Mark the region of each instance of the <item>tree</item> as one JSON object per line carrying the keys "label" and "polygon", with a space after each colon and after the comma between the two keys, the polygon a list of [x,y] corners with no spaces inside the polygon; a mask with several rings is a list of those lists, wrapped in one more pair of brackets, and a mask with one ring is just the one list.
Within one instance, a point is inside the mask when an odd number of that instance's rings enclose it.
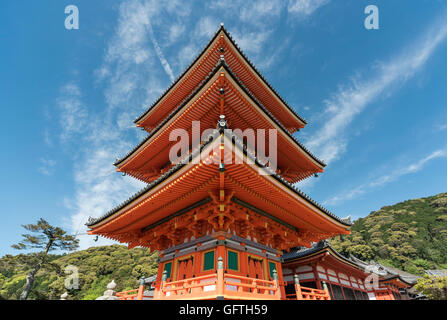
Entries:
{"label": "tree", "polygon": [[374,257],[374,253],[372,249],[367,245],[363,245],[359,244],[361,245],[355,245],[349,248],[349,252],[358,258],[364,260],[364,261],[368,261],[372,259]]}
{"label": "tree", "polygon": [[424,294],[428,299],[433,300],[447,300],[447,277],[435,276],[430,276],[426,275],[418,279],[415,285],[415,289]]}
{"label": "tree", "polygon": [[35,234],[23,234],[23,239],[17,244],[12,245],[13,248],[18,250],[43,249],[43,251],[26,255],[22,255],[21,263],[31,269],[27,274],[25,286],[20,296],[20,300],[26,300],[33,286],[36,274],[40,269],[46,267],[57,268],[59,267],[48,260],[48,253],[56,249],[72,251],[79,247],[79,240],[74,237],[76,236],[67,235],[65,231],[58,227],[51,226],[48,222],[41,218],[36,224],[22,225],[25,229],[34,233]]}

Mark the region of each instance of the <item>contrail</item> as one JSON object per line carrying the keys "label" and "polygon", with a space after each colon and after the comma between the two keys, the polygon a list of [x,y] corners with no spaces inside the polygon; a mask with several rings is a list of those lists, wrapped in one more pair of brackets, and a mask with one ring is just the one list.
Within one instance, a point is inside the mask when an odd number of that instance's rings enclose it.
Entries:
{"label": "contrail", "polygon": [[170,78],[171,82],[173,82],[175,78],[174,77],[172,70],[169,64],[163,54],[159,45],[154,36],[152,27],[150,22],[149,21],[148,26],[149,34],[157,55],[165,71],[168,75]]}

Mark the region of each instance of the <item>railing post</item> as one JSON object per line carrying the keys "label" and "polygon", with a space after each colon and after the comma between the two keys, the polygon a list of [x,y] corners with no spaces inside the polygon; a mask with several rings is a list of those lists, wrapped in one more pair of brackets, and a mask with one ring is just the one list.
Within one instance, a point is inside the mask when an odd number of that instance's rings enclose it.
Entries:
{"label": "railing post", "polygon": [[276,290],[274,292],[275,297],[279,300],[280,298],[281,300],[281,292],[279,284],[278,276],[277,271],[275,268],[272,273],[273,273],[273,279],[275,283],[275,286]]}
{"label": "railing post", "polygon": [[297,300],[301,300],[303,299],[300,286],[299,279],[298,275],[296,274],[294,274],[294,281],[295,285],[296,297]]}
{"label": "railing post", "polygon": [[327,300],[331,300],[331,298],[328,287],[325,281],[322,282],[323,286],[323,289],[325,292],[327,296]]}
{"label": "railing post", "polygon": [[168,271],[164,270],[162,276],[161,283],[159,289],[158,295],[158,299],[162,299],[163,293],[163,289],[165,285],[167,278],[167,272]]}
{"label": "railing post", "polygon": [[137,295],[136,300],[143,300],[144,289],[145,279],[143,276],[141,279],[140,277],[139,284],[140,284]]}
{"label": "railing post", "polygon": [[216,285],[217,293],[217,299],[223,299],[224,295],[224,274],[223,259],[221,256],[218,258],[217,269],[217,287]]}

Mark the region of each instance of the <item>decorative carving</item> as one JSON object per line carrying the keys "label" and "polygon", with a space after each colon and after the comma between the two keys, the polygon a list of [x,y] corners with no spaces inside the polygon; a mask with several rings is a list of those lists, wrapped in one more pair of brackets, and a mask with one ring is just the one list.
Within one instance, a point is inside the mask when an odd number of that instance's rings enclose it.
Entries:
{"label": "decorative carving", "polygon": [[292,247],[301,246],[310,247],[311,243],[329,238],[334,234],[313,232],[309,230],[302,230],[298,232],[266,217],[231,201],[232,193],[226,194],[221,201],[216,194],[210,192],[213,201],[180,216],[174,218],[143,233],[138,230],[117,235],[108,235],[117,241],[128,243],[130,247],[140,246],[149,248],[153,250],[160,250],[180,244],[187,240],[200,237],[218,231],[230,232],[244,238],[256,239],[261,244],[281,250],[287,250]]}

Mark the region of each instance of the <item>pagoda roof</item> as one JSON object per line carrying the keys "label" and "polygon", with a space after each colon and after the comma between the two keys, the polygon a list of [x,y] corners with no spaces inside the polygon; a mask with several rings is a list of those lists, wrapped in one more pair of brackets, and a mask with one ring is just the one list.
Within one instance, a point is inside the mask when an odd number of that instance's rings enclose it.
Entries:
{"label": "pagoda roof", "polygon": [[[113,220],[115,215],[121,211],[116,217],[120,217],[120,215],[126,212],[125,208],[131,209],[139,206],[145,195],[149,196],[154,189],[158,186],[164,189],[157,189],[156,193],[160,194],[167,188],[165,182],[171,177],[178,173],[183,168],[191,164],[191,170],[198,170],[199,167],[203,168],[211,166],[200,164],[192,165],[191,161],[203,152],[205,148],[212,147],[212,142],[216,140],[221,134],[237,147],[242,152],[253,161],[256,167],[267,171],[272,179],[278,182],[280,186],[290,191],[290,196],[301,203],[316,215],[325,220],[328,219],[337,225],[339,230],[346,230],[341,233],[348,233],[348,229],[351,224],[339,218],[329,211],[317,203],[301,191],[288,182],[283,178],[260,163],[260,162],[252,153],[245,150],[242,141],[236,136],[221,129],[211,136],[209,141],[195,150],[187,157],[187,161],[179,163],[124,202],[97,219],[90,218],[86,225],[95,228],[100,228],[103,223],[107,223]],[[256,177],[265,181],[265,179],[272,180],[255,174],[249,181],[253,183],[253,178]],[[184,171],[180,177],[185,185],[187,178]],[[198,193],[190,187],[187,188],[191,188],[191,195],[199,197]],[[200,177],[208,181],[207,184],[211,178],[201,174]],[[281,202],[287,202],[285,197]],[[245,166],[242,164],[232,166]],[[309,223],[303,220],[301,223]],[[278,206],[273,204],[274,208]],[[228,170],[231,169],[230,164]],[[184,206],[188,205],[185,202]],[[292,218],[297,219],[297,216]]]}
{"label": "pagoda roof", "polygon": [[212,71],[192,93],[186,98],[152,131],[129,152],[124,156],[116,161],[113,165],[120,167],[123,163],[125,161],[129,159],[134,155],[152,138],[158,135],[171,119],[175,117],[187,104],[191,102],[196,95],[213,79],[219,71],[223,69],[251,100],[265,114],[267,118],[274,122],[281,130],[284,136],[289,137],[298,148],[300,150],[317,164],[322,170],[326,165],[323,161],[319,159],[304,146],[294,135],[290,133],[278,119],[260,102],[239,79],[233,72],[224,59],[220,59],[219,61]]}
{"label": "pagoda roof", "polygon": [[[180,84],[185,75],[189,73],[203,56],[207,53],[220,34],[224,34],[232,46],[245,62],[263,82],[271,92],[274,97],[281,102],[282,105],[297,119],[300,124],[298,127],[304,127],[308,122],[303,118],[292,108],[289,105],[279,94],[254,65],[247,57],[241,49],[236,43],[228,31],[224,27],[222,23],[221,26],[203,49],[186,69],[178,76],[158,99],[144,112],[138,117],[134,121],[137,125],[142,122],[149,113],[156,109],[159,104]],[[187,94],[183,94],[185,97]]]}

